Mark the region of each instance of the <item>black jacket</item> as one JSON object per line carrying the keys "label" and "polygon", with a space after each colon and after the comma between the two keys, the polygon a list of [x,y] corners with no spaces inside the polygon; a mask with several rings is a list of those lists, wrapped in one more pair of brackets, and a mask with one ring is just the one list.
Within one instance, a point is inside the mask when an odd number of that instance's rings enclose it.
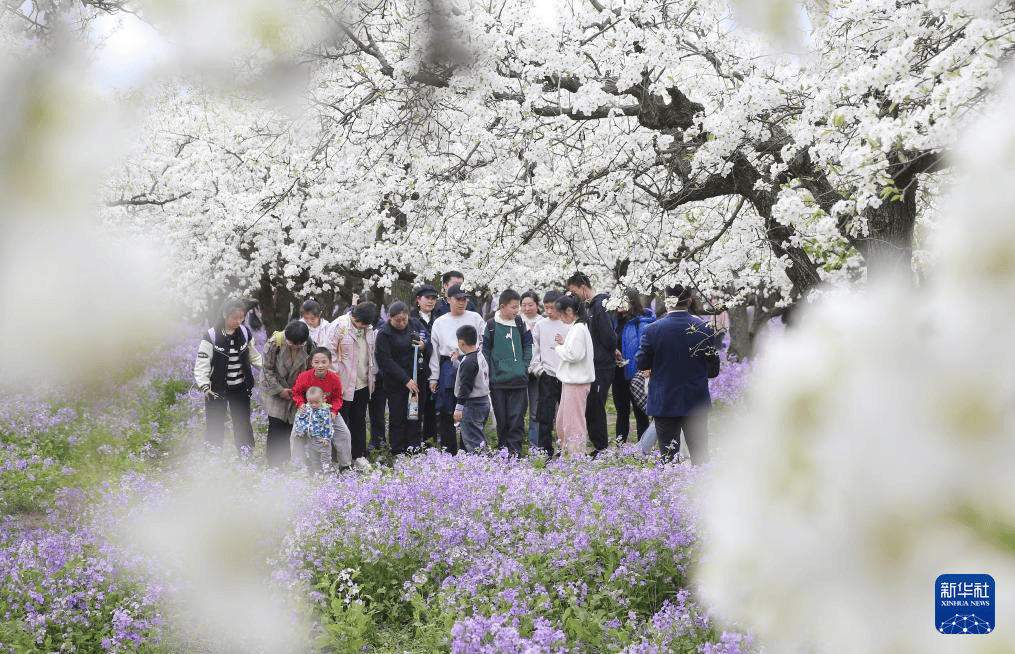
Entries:
{"label": "black jacket", "polygon": [[[211,343],[212,347],[210,381],[210,387],[213,392],[220,394],[224,393],[227,388],[228,353],[230,341],[234,339],[242,369],[244,381],[244,389],[249,393],[254,386],[255,382],[249,358],[249,348],[254,346],[248,330],[246,326],[242,325],[234,331],[233,335],[226,335],[220,327],[213,329],[204,334],[203,340]],[[211,334],[216,337],[212,340]]]}
{"label": "black jacket", "polygon": [[418,307],[409,311],[410,318],[418,320],[425,329],[427,340],[429,340],[433,323],[439,315],[436,308],[431,312],[429,321],[425,321],[420,314]]}
{"label": "black jacket", "polygon": [[617,348],[617,336],[614,325],[614,315],[604,307],[604,300],[609,297],[605,292],[594,297],[588,304],[588,327],[592,338],[594,354],[593,359],[595,369],[611,368],[615,366],[615,352]]}
{"label": "black jacket", "polygon": [[[450,313],[450,307],[446,298],[440,298],[438,301],[431,315],[432,320],[436,320],[436,318],[447,313]],[[475,312],[482,316],[482,312],[479,312],[473,300],[469,298],[467,305],[467,310]]]}
{"label": "black jacket", "polygon": [[[375,355],[385,386],[404,386],[412,376],[413,368],[413,349],[412,340],[414,335],[418,337],[420,331],[426,329],[418,319],[409,318],[406,328],[401,331],[394,329],[389,321],[378,330],[375,346]],[[429,361],[431,346],[428,339],[417,357],[417,384],[426,383],[429,373],[428,367],[424,367],[423,362]]]}

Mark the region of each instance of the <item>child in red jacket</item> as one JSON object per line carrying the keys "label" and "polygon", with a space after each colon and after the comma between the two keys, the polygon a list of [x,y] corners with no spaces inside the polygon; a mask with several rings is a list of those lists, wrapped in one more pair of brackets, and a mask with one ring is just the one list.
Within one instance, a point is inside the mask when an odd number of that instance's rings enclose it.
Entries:
{"label": "child in red jacket", "polygon": [[[305,411],[307,389],[314,387],[321,388],[324,394],[324,402],[329,404],[333,417],[334,436],[332,440],[332,459],[337,462],[340,470],[345,470],[351,467],[351,433],[339,413],[342,403],[342,389],[340,377],[330,371],[332,355],[329,349],[324,347],[317,347],[311,353],[310,361],[312,368],[299,374],[292,388],[292,397],[300,414]],[[302,462],[297,460],[297,449],[303,454],[302,448],[297,448],[293,440],[297,438],[295,432],[291,437],[291,444],[294,465]]]}
{"label": "child in red jacket", "polygon": [[332,354],[327,347],[317,347],[311,353],[311,369],[299,374],[292,389],[292,397],[298,409],[301,409],[306,402],[305,392],[311,387],[320,387],[324,392],[324,402],[329,404],[333,413],[337,414],[342,406],[342,388],[340,378],[330,370]]}

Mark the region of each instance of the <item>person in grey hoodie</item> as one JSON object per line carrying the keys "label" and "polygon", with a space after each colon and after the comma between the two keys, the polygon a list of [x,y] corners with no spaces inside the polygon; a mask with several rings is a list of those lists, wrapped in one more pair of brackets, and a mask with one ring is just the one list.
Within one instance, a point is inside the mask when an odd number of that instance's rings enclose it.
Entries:
{"label": "person in grey hoodie", "polygon": [[490,401],[489,370],[485,356],[480,355],[477,348],[478,332],[472,325],[465,325],[457,329],[458,347],[464,354],[459,363],[455,383],[456,405],[454,415],[454,420],[461,423],[461,432],[463,444],[467,452],[474,452],[485,447],[485,428],[491,409]]}

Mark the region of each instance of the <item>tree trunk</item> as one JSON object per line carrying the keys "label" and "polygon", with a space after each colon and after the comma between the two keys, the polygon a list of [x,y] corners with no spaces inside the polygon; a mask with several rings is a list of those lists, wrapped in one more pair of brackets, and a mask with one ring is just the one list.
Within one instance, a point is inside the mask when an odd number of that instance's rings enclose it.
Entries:
{"label": "tree trunk", "polygon": [[262,318],[266,332],[270,335],[273,331],[277,331],[285,328],[292,316],[295,297],[285,288],[276,288],[268,274],[262,274],[256,297],[261,308]]}
{"label": "tree trunk", "polygon": [[729,322],[729,332],[730,336],[729,357],[734,360],[741,360],[749,358],[753,355],[753,337],[750,330],[751,322],[749,318],[748,306],[746,302],[726,309]]}
{"label": "tree trunk", "polygon": [[751,358],[755,355],[758,341],[757,337],[762,331],[770,320],[782,314],[786,309],[777,307],[782,295],[778,292],[770,292],[762,286],[757,290],[742,304],[729,308],[727,312],[729,323],[730,340],[729,355],[731,359],[740,360]]}
{"label": "tree trunk", "polygon": [[918,183],[914,180],[907,187],[901,199],[884,201],[880,207],[867,209],[863,214],[868,224],[868,236],[853,238],[854,245],[864,258],[869,282],[878,282],[894,278],[903,279],[910,284],[916,282],[912,267],[913,245],[913,234],[915,226],[917,210],[916,193]]}

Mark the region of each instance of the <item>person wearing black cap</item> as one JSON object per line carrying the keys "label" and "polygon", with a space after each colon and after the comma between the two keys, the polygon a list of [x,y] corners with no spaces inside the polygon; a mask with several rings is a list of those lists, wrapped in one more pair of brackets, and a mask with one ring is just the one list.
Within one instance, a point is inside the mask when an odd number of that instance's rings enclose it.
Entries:
{"label": "person wearing black cap", "polygon": [[[410,312],[410,318],[416,318],[423,326],[426,333],[422,335],[425,342],[429,342],[433,324],[438,316],[435,311],[438,295],[436,288],[429,284],[424,284],[416,289],[416,299],[417,307]],[[430,392],[429,383],[421,383],[419,388],[420,426],[420,431],[424,443],[436,443],[437,431],[437,416],[435,406],[435,394]]]}
{"label": "person wearing black cap", "polygon": [[411,311],[410,316],[418,319],[426,328],[428,332],[438,316],[434,311],[437,303],[438,293],[435,287],[429,284],[424,284],[416,289],[416,308]]}
{"label": "person wearing black cap", "polygon": [[[457,270],[453,270],[444,273],[442,276],[442,288],[445,294],[445,298],[440,299],[437,303],[434,309],[434,319],[450,312],[450,308],[448,291],[450,287],[456,285],[460,286],[464,284],[465,278],[463,273]],[[467,310],[479,313],[478,309],[471,298],[469,298],[466,307]]]}
{"label": "person wearing black cap", "polygon": [[449,300],[450,312],[440,316],[433,323],[430,336],[432,347],[430,362],[430,389],[435,395],[435,404],[441,447],[454,454],[458,452],[458,441],[455,432],[453,416],[457,402],[454,393],[456,373],[455,363],[461,354],[458,348],[457,329],[467,324],[475,327],[479,335],[477,347],[482,348],[482,340],[486,325],[479,313],[467,309],[469,297],[458,283],[448,288],[447,293]]}
{"label": "person wearing black cap", "polygon": [[688,312],[693,300],[693,291],[678,284],[667,288],[664,302],[667,310],[665,317],[645,327],[641,344],[636,357],[636,366],[649,379],[647,413],[655,419],[660,451],[665,459],[672,460],[680,446],[680,436],[682,432],[693,463],[698,464],[708,461],[708,422],[711,406],[708,384],[706,355],[714,351],[715,332],[710,324]]}
{"label": "person wearing black cap", "polygon": [[586,406],[586,419],[588,431],[588,437],[597,453],[607,448],[609,444],[608,427],[605,405],[615,374],[616,367],[617,335],[614,327],[613,314],[605,308],[604,303],[609,294],[604,293],[596,294],[592,287],[589,277],[583,273],[577,272],[566,281],[567,289],[586,303],[588,316],[587,325],[592,338],[595,370],[595,380],[590,391]]}

